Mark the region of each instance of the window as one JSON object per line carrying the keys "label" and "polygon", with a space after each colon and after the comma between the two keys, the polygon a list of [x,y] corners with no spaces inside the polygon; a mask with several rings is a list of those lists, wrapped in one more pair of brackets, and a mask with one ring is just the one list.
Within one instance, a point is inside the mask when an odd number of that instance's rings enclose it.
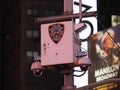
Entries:
{"label": "window", "polygon": [[35,16],[39,14],[37,13],[39,13],[37,9],[27,9],[27,15],[31,15]]}
{"label": "window", "polygon": [[38,10],[34,9],[33,12],[33,14],[34,16],[38,15]]}
{"label": "window", "polygon": [[33,57],[36,56],[38,56],[39,55],[37,51],[34,51],[33,53]]}
{"label": "window", "polygon": [[35,30],[36,31],[31,30],[27,30],[26,33],[27,38],[33,38],[31,37],[36,38],[40,37],[39,36],[39,31]]}
{"label": "window", "polygon": [[45,10],[45,16],[49,16],[49,10]]}
{"label": "window", "polygon": [[44,12],[45,16],[52,16],[56,14],[56,12],[51,10],[45,10]]}
{"label": "window", "polygon": [[32,15],[32,9],[27,9],[27,15]]}
{"label": "window", "polygon": [[27,57],[32,57],[32,51],[27,51]]}
{"label": "window", "polygon": [[111,19],[112,26],[115,26],[120,24],[120,16],[118,15],[113,15],[112,14]]}
{"label": "window", "polygon": [[31,56],[31,58],[35,56],[39,56],[39,52],[37,51],[27,51],[26,53],[28,58],[30,58]]}
{"label": "window", "polygon": [[28,38],[32,37],[32,31],[28,30],[26,33],[26,35]]}
{"label": "window", "polygon": [[39,31],[33,31],[33,37],[37,37],[35,38],[39,37]]}

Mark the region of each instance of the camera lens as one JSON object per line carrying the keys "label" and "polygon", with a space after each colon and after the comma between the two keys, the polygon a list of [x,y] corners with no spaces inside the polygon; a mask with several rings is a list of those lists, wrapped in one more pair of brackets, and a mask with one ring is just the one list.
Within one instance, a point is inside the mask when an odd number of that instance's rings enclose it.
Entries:
{"label": "camera lens", "polygon": [[81,65],[80,67],[82,71],[87,71],[88,67],[88,65]]}
{"label": "camera lens", "polygon": [[37,69],[33,71],[33,73],[36,77],[40,77],[42,75],[42,71],[38,69]]}
{"label": "camera lens", "polygon": [[36,75],[40,75],[41,74],[41,70],[36,70],[35,73]]}

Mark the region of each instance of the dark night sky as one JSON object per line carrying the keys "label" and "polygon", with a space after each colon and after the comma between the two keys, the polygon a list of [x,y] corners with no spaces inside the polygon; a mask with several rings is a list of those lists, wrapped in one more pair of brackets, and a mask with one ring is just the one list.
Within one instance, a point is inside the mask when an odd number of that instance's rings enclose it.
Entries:
{"label": "dark night sky", "polygon": [[[0,12],[1,10],[0,17],[0,21],[2,21],[2,25],[6,19],[8,19],[9,16],[13,8],[17,6],[15,5],[18,5],[18,2],[21,0],[0,0]],[[102,11],[106,10],[106,13],[109,9],[111,12],[116,12],[118,14],[119,13],[120,15],[120,9],[119,0],[97,0],[98,2],[98,6],[100,10],[101,8],[101,12]]]}
{"label": "dark night sky", "polygon": [[16,5],[18,5],[19,0],[11,0],[13,1],[9,0],[0,0],[0,11],[2,12],[1,15],[2,22],[4,22],[7,18],[8,20],[8,18],[12,12],[12,10],[15,6],[16,8]]}

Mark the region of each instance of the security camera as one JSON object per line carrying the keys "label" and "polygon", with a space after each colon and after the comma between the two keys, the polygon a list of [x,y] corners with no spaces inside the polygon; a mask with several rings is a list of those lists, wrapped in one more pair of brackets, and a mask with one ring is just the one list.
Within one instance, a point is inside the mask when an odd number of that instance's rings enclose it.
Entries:
{"label": "security camera", "polygon": [[91,64],[90,59],[86,56],[82,56],[84,57],[78,57],[78,59],[76,63],[77,66],[80,66],[81,70],[84,71],[88,70],[88,67],[92,65]]}
{"label": "security camera", "polygon": [[41,62],[40,61],[36,61],[32,63],[31,67],[32,73],[33,71],[34,76],[39,77],[42,75],[42,71],[43,69],[41,65]]}

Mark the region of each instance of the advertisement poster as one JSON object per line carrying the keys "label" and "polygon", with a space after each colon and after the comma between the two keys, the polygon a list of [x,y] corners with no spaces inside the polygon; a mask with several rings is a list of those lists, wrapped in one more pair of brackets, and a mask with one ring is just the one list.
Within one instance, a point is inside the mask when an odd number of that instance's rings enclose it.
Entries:
{"label": "advertisement poster", "polygon": [[[92,63],[91,67],[90,67],[88,75],[89,75],[89,83],[93,83],[108,79],[115,78],[120,78],[120,25],[116,25],[118,26],[111,27],[103,30],[91,36],[88,42],[88,47],[89,57]],[[120,88],[120,83],[118,84],[116,83],[115,85],[117,89],[113,89],[116,90],[120,90],[120,89],[117,88]],[[112,90],[112,88],[110,89],[104,89],[107,90]]]}

